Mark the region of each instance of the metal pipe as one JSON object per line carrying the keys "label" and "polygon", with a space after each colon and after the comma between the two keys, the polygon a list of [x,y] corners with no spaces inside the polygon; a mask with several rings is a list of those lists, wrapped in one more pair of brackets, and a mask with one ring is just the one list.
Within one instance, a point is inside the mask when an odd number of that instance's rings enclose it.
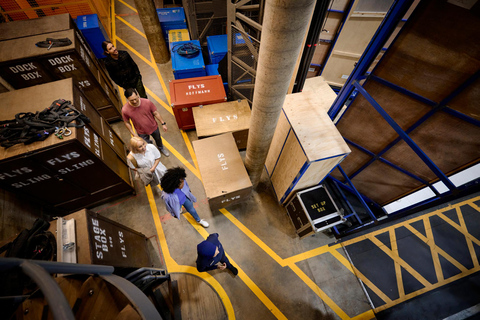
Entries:
{"label": "metal pipe", "polygon": [[[111,266],[105,266],[85,264],[78,264],[58,262],[42,261],[38,260],[34,260],[34,263],[38,265],[44,269],[49,273],[82,274],[96,274],[101,275],[112,274],[115,269]],[[21,263],[28,260],[16,258],[0,258],[0,271],[5,271],[20,266]]]}
{"label": "metal pipe", "polygon": [[245,162],[252,184],[256,187],[260,179],[268,152],[293,73],[303,40],[303,36],[308,28],[309,20],[315,4],[315,0],[266,0],[265,6],[258,66],[256,81]]}
{"label": "metal pipe", "polygon": [[46,298],[54,319],[59,320],[64,320],[75,319],[74,315],[65,296],[57,283],[53,279],[51,275],[46,272],[43,268],[38,265],[27,260],[23,260],[20,266],[23,272],[37,284]]}

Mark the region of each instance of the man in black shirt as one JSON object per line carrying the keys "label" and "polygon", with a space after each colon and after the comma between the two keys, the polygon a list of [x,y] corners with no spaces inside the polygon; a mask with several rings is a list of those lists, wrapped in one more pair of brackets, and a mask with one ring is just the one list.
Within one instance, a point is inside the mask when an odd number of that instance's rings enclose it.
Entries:
{"label": "man in black shirt", "polygon": [[135,88],[140,96],[141,97],[147,99],[147,97],[138,66],[131,57],[128,52],[116,49],[116,47],[109,41],[103,41],[102,47],[107,57],[104,60],[106,68],[111,78],[116,84],[125,89],[131,88]]}

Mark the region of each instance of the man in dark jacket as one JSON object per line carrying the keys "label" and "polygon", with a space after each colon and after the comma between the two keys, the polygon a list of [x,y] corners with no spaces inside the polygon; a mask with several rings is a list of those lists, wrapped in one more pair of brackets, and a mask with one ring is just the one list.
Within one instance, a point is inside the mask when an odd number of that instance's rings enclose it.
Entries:
{"label": "man in dark jacket", "polygon": [[223,270],[227,267],[234,275],[238,275],[238,271],[229,261],[225,254],[223,247],[217,238],[220,236],[216,233],[210,235],[206,240],[197,245],[197,251],[198,255],[196,263],[197,265],[197,271],[202,272],[217,269]]}
{"label": "man in dark jacket", "polygon": [[140,96],[141,97],[147,99],[146,91],[143,85],[142,78],[138,67],[127,51],[118,50],[110,41],[103,41],[102,46],[106,56],[104,60],[106,68],[111,78],[116,84],[125,89],[132,88],[136,89]]}

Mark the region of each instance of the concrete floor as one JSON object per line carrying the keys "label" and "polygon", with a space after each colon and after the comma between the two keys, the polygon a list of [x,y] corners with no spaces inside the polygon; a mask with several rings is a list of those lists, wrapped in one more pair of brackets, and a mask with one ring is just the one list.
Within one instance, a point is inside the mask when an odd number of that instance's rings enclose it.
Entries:
{"label": "concrete floor", "polygon": [[[259,186],[248,200],[220,211],[211,211],[208,205],[203,186],[188,144],[197,139],[195,130],[184,133],[179,130],[169,108],[169,94],[162,85],[162,81],[168,86],[168,81],[174,79],[170,63],[162,65],[152,63],[147,41],[142,34],[143,29],[134,8],[134,0],[119,1],[115,0],[115,34],[112,39],[120,50],[127,50],[139,66],[149,98],[154,103],[168,125],[168,132],[162,134],[166,145],[171,153],[170,157],[162,157],[161,161],[167,168],[181,166],[186,168],[188,182],[198,201],[196,205],[199,216],[210,223],[210,227],[205,229],[195,223],[188,213],[178,221],[167,213],[158,188],[150,189],[136,184],[137,195],[125,197],[92,209],[103,215],[145,234],[149,238],[152,261],[156,267],[165,268],[172,273],[185,272],[199,276],[212,286],[224,303],[226,313],[230,319],[350,319],[370,319],[374,316],[364,292],[345,257],[343,250],[340,246],[331,249],[328,245],[335,242],[335,238],[323,233],[301,240],[296,237],[294,228],[284,208],[277,203],[265,173]],[[194,267],[196,258],[196,245],[207,237],[209,233],[218,233],[232,263],[238,267],[240,272],[236,278],[227,272],[198,273]],[[112,126],[126,143],[130,139],[129,134],[121,121]],[[343,264],[335,255],[343,256]]]}

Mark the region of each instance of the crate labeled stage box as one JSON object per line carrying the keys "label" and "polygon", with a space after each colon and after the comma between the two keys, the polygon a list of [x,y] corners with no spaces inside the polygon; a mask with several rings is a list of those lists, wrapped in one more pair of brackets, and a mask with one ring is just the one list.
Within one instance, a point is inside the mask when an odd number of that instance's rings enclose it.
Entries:
{"label": "crate labeled stage box", "polygon": [[192,142],[197,159],[206,195],[211,209],[214,210],[242,202],[250,195],[252,188],[252,184],[246,170],[233,137],[231,133],[224,134],[195,141]]}
{"label": "crate labeled stage box", "polygon": [[208,105],[193,108],[193,114],[198,138],[203,138],[229,132],[232,132],[238,149],[245,149],[247,145],[249,127],[251,112],[248,101],[247,99]]}
{"label": "crate labeled stage box", "polygon": [[170,81],[169,85],[170,89],[171,101],[174,114],[179,128],[183,130],[195,129],[195,122],[193,117],[192,108],[197,106],[213,104],[223,102],[227,100],[221,77],[222,76],[206,76],[208,77],[203,77]]}
{"label": "crate labeled stage box", "polygon": [[299,237],[302,238],[327,229],[344,222],[343,215],[334,202],[328,191],[323,185],[320,185],[315,187],[300,191],[291,199],[285,207]]}

